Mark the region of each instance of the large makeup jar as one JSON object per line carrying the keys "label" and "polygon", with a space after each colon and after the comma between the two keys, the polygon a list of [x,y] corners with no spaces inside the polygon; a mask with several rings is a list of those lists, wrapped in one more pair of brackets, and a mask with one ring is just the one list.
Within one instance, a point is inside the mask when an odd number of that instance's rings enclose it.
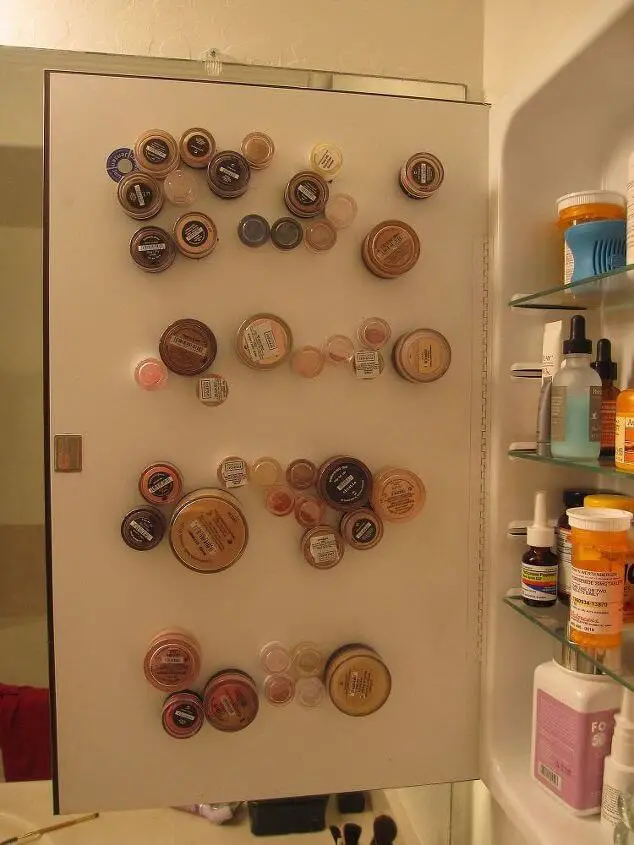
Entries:
{"label": "large makeup jar", "polygon": [[163,728],[169,736],[178,739],[185,739],[196,735],[204,723],[204,712],[202,699],[195,693],[188,690],[172,693],[164,702],[162,712],[162,720]]}
{"label": "large makeup jar", "polygon": [[139,172],[132,172],[122,178],[118,185],[117,194],[120,205],[129,217],[139,220],[147,220],[157,215],[163,206],[164,198],[162,188],[159,182],[150,175]]}
{"label": "large makeup jar", "polygon": [[285,189],[284,198],[288,210],[297,217],[306,218],[315,217],[324,211],[329,195],[329,188],[324,179],[317,173],[309,171],[303,171],[291,177]]}
{"label": "large makeup jar", "polygon": [[167,368],[178,375],[191,376],[199,375],[208,369],[214,361],[217,351],[217,344],[215,336],[209,327],[197,320],[190,318],[186,318],[175,321],[164,331],[160,339],[159,348],[160,357]]}
{"label": "large makeup jar", "polygon": [[243,554],[248,542],[248,527],[237,499],[226,491],[214,488],[205,488],[194,491],[182,499],[177,505],[171,518],[169,533],[170,546],[177,559],[187,567],[199,573],[216,573],[231,567]]}
{"label": "large makeup jar", "polygon": [[204,696],[204,710],[206,718],[213,727],[224,732],[237,732],[249,726],[256,717],[259,709],[259,699],[255,683],[249,675],[237,669],[228,669],[220,672],[210,678],[205,687]]}
{"label": "large makeup jar", "polygon": [[228,199],[240,197],[245,193],[249,185],[251,172],[249,163],[242,154],[234,151],[223,151],[216,154],[209,163],[207,177],[208,184],[211,191],[219,197]]}
{"label": "large makeup jar", "polygon": [[420,477],[410,470],[399,468],[390,468],[380,472],[375,476],[371,503],[376,514],[386,521],[393,522],[404,522],[412,519],[419,514],[425,505],[426,497],[426,489]]}
{"label": "large makeup jar", "polygon": [[161,272],[169,268],[174,262],[176,251],[174,243],[170,235],[162,228],[155,226],[145,226],[135,232],[130,241],[130,254],[136,265],[146,272]]}
{"label": "large makeup jar", "polygon": [[440,187],[444,178],[444,168],[439,159],[431,153],[419,152],[409,158],[403,165],[399,174],[399,185],[406,195],[414,199],[424,199],[433,195]]}
{"label": "large makeup jar", "polygon": [[411,270],[419,259],[421,249],[419,237],[414,229],[405,222],[396,220],[387,220],[376,225],[366,236],[362,245],[362,258],[367,268],[376,276],[387,279],[395,278]]}
{"label": "large makeup jar", "polygon": [[200,649],[197,641],[192,635],[182,630],[175,628],[160,632],[151,641],[144,659],[144,673],[149,683],[157,689],[166,692],[171,692],[184,689],[196,682],[200,669]]}
{"label": "large makeup jar", "polygon": [[408,381],[415,383],[426,383],[435,381],[443,376],[447,371],[451,362],[451,348],[446,338],[435,330],[424,328],[419,328],[400,336],[393,347],[392,358],[394,368],[401,377]]}
{"label": "large makeup jar", "polygon": [[178,144],[171,134],[163,130],[151,130],[142,134],[137,140],[134,147],[134,156],[139,169],[157,178],[162,179],[179,166],[180,158]]}
{"label": "large makeup jar", "polygon": [[275,315],[267,313],[260,313],[250,317],[241,324],[236,335],[236,348],[238,356],[243,363],[255,370],[270,370],[280,365],[289,357],[292,347],[292,335],[290,327],[283,319]]}
{"label": "large makeup jar", "polygon": [[211,133],[204,129],[195,127],[186,130],[181,137],[179,143],[179,150],[182,161],[189,166],[196,169],[201,169],[207,167],[215,152],[216,146],[215,140]]}
{"label": "large makeup jar", "polygon": [[368,503],[372,492],[372,474],[368,467],[359,459],[347,456],[336,456],[323,463],[319,469],[317,480],[317,489],[322,499],[333,509],[341,512],[352,511]]}
{"label": "large makeup jar", "polygon": [[359,644],[350,644],[342,647],[331,655],[326,665],[324,681],[328,693],[334,705],[344,714],[357,717],[370,715],[380,709],[388,699],[391,689],[391,678],[389,670],[375,650],[368,646]]}

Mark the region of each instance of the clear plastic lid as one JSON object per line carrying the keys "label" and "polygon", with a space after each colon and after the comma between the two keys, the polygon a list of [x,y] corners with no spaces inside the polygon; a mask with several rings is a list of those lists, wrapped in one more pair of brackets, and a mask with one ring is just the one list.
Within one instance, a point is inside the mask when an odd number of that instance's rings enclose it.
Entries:
{"label": "clear plastic lid", "polygon": [[327,362],[336,365],[346,365],[350,364],[354,357],[355,350],[353,341],[349,337],[342,335],[332,335],[324,343],[323,351]]}
{"label": "clear plastic lid", "polygon": [[260,652],[260,658],[262,666],[267,673],[274,674],[284,673],[289,670],[292,662],[292,657],[288,648],[282,643],[278,641],[272,641],[263,646]]}
{"label": "clear plastic lid", "polygon": [[135,367],[134,376],[138,386],[145,390],[156,390],[164,387],[168,378],[168,371],[163,362],[155,358],[147,358],[140,361]]}
{"label": "clear plastic lid", "polygon": [[289,704],[295,696],[295,681],[287,675],[281,674],[272,674],[267,677],[264,682],[264,691],[267,701],[274,706],[283,706]]}
{"label": "clear plastic lid", "polygon": [[304,241],[306,246],[313,252],[318,254],[326,252],[333,248],[337,241],[337,232],[334,226],[328,220],[320,219],[315,219],[306,224],[304,231]]}
{"label": "clear plastic lid", "polygon": [[324,655],[316,644],[311,642],[303,642],[295,647],[293,651],[293,668],[299,677],[310,677],[320,675],[323,670],[325,662]]}
{"label": "clear plastic lid", "polygon": [[263,457],[256,460],[251,467],[251,479],[258,485],[262,487],[267,487],[272,486],[278,483],[282,477],[283,473],[281,465],[275,458],[269,457]]}
{"label": "clear plastic lid", "polygon": [[557,211],[561,212],[568,208],[576,206],[592,204],[612,204],[626,208],[626,198],[618,192],[606,190],[589,190],[569,193],[557,199]]}
{"label": "clear plastic lid", "polygon": [[325,697],[325,688],[323,682],[317,677],[299,678],[295,685],[295,696],[298,703],[302,706],[308,708],[313,708],[319,706]]}
{"label": "clear plastic lid", "polygon": [[270,514],[276,516],[286,516],[293,512],[295,505],[295,494],[291,487],[285,484],[275,484],[267,488],[265,496],[265,505]]}
{"label": "clear plastic lid", "polygon": [[302,346],[293,353],[291,360],[291,367],[294,373],[305,378],[313,378],[317,376],[322,372],[325,362],[325,358],[322,350],[312,346]]}
{"label": "clear plastic lid", "polygon": [[325,218],[330,222],[335,229],[343,229],[351,225],[357,215],[358,207],[355,198],[348,194],[336,194],[331,196],[325,208],[324,213]]}
{"label": "clear plastic lid", "polygon": [[357,337],[360,345],[369,350],[379,350],[388,343],[391,337],[391,329],[389,323],[381,317],[369,317],[362,321],[357,330]]}
{"label": "clear plastic lid", "polygon": [[163,188],[165,196],[174,206],[189,206],[196,200],[196,184],[192,175],[185,170],[177,169],[167,175],[163,183]]}

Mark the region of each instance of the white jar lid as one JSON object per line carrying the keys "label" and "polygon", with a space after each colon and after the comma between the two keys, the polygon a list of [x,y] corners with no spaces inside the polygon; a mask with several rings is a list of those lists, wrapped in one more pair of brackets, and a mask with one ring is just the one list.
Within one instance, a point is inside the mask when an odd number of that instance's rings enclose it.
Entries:
{"label": "white jar lid", "polygon": [[605,190],[589,190],[587,191],[572,192],[561,197],[557,200],[557,211],[560,212],[570,207],[594,203],[606,203],[620,206],[625,209],[626,205],[626,198],[620,192]]}
{"label": "white jar lid", "polygon": [[633,515],[630,511],[608,508],[577,507],[569,509],[566,512],[571,527],[586,530],[601,532],[624,532],[629,530]]}

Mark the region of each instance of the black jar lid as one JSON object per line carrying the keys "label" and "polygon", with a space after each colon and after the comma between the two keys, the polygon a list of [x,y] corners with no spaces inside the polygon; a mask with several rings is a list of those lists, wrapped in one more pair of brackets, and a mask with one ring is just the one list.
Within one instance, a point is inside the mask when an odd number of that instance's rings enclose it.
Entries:
{"label": "black jar lid", "polygon": [[266,219],[260,215],[256,214],[249,214],[242,218],[238,225],[238,235],[243,244],[250,247],[258,247],[264,245],[269,239],[271,232],[269,225]]}
{"label": "black jar lid", "polygon": [[303,229],[300,223],[294,219],[289,217],[283,217],[275,221],[271,227],[271,239],[274,245],[281,250],[287,251],[294,249],[302,243],[303,237]]}
{"label": "black jar lid", "polygon": [[134,509],[126,514],[121,525],[121,535],[124,541],[130,548],[141,551],[150,550],[156,547],[162,541],[165,531],[165,520],[162,513],[154,507],[148,506],[142,506]]}

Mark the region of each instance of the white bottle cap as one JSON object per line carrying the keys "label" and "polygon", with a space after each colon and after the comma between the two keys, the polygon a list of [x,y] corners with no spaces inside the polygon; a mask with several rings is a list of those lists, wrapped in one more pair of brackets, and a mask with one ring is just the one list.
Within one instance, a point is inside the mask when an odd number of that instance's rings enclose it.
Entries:
{"label": "white bottle cap", "polygon": [[589,190],[570,193],[558,198],[557,203],[557,209],[559,213],[567,208],[588,204],[600,203],[618,205],[625,209],[626,203],[626,198],[620,193],[614,191],[602,190]]}
{"label": "white bottle cap", "polygon": [[633,515],[628,511],[618,509],[604,508],[579,507],[568,509],[566,513],[571,527],[585,530],[601,532],[624,532],[629,530]]}
{"label": "white bottle cap", "polygon": [[548,525],[546,513],[546,491],[540,490],[535,493],[534,518],[533,524],[527,528],[527,544],[534,548],[548,548],[552,546],[554,541],[554,529]]}

